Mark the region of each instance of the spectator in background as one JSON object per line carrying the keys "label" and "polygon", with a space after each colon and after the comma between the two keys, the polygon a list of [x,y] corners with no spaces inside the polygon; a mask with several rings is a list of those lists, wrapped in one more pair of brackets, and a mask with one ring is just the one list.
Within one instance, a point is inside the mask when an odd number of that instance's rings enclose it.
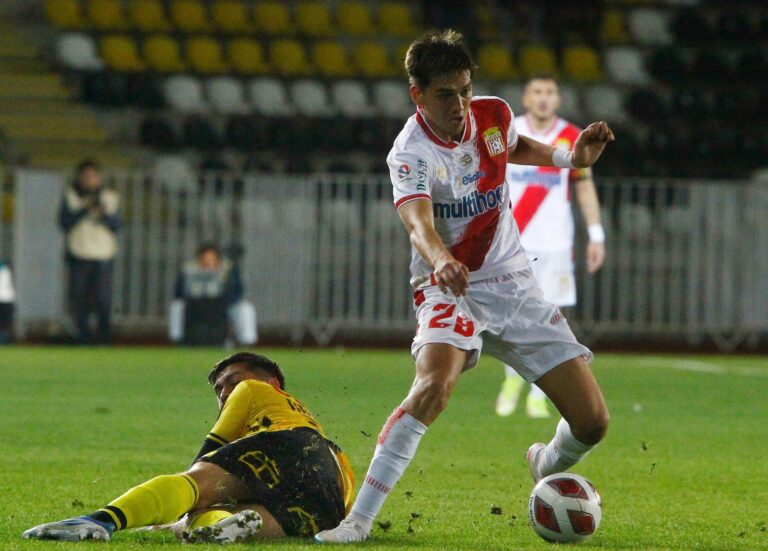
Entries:
{"label": "spectator in background", "polygon": [[223,259],[219,250],[215,245],[207,243],[200,246],[195,260],[186,264],[177,279],[173,301],[170,310],[169,337],[171,341],[192,345],[222,345],[226,341],[231,329],[238,344],[245,345],[254,345],[257,341],[256,312],[253,304],[244,299],[244,288],[237,265],[227,259]]}
{"label": "spectator in background", "polygon": [[12,281],[12,276],[10,268],[6,262],[0,260],[0,344],[5,344],[12,341],[13,329],[13,322],[15,299],[15,293]]}
{"label": "spectator in background", "polygon": [[[120,226],[119,207],[119,197],[116,191],[103,187],[101,164],[92,159],[85,159],[78,166],[75,180],[65,191],[59,214],[59,222],[66,235],[66,259],[69,273],[68,292],[71,311],[74,317],[78,333],[77,338],[79,343],[108,342],[110,335],[113,266],[117,248],[117,232]],[[90,315],[94,310],[97,316],[97,333],[95,339],[90,324]]]}

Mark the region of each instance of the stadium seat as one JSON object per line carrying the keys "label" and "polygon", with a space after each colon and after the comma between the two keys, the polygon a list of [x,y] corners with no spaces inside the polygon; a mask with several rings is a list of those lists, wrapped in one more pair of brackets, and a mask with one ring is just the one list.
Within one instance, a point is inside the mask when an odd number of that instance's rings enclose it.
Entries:
{"label": "stadium seat", "polygon": [[181,56],[178,42],[173,37],[162,35],[154,35],[149,37],[145,40],[143,49],[145,61],[150,68],[158,72],[181,72],[186,71],[187,67]]}
{"label": "stadium seat", "polygon": [[139,143],[143,146],[162,151],[170,151],[174,149],[178,146],[178,140],[175,134],[174,130],[169,121],[164,118],[151,116],[144,119],[141,124],[139,131]]}
{"label": "stadium seat", "polygon": [[224,114],[240,114],[250,112],[250,108],[245,99],[245,92],[242,83],[235,79],[230,77],[216,77],[207,81],[205,86],[210,103],[215,111]]}
{"label": "stadium seat", "polygon": [[666,47],[653,51],[646,60],[646,66],[650,74],[656,79],[668,84],[675,84],[683,82],[686,77],[687,69],[685,62],[678,48],[672,47]]}
{"label": "stadium seat", "polygon": [[225,132],[226,138],[226,143],[230,146],[244,152],[251,152],[270,147],[269,138],[269,127],[266,120],[262,119],[259,115],[235,115],[228,119]]}
{"label": "stadium seat", "polygon": [[517,72],[515,68],[511,53],[509,48],[498,44],[484,44],[478,49],[477,58],[477,63],[483,76],[484,77],[496,80],[511,80],[517,78]]}
{"label": "stadium seat", "polygon": [[158,181],[167,189],[171,191],[193,191],[196,187],[196,177],[195,172],[190,164],[183,156],[177,155],[161,155],[156,158],[151,172],[154,179]]}
{"label": "stadium seat", "polygon": [[520,55],[520,67],[523,74],[528,77],[535,74],[542,73],[557,75],[558,71],[557,63],[554,51],[549,47],[542,45],[530,45],[522,48]]}
{"label": "stadium seat", "polygon": [[378,22],[380,30],[389,35],[404,38],[416,36],[417,30],[409,4],[402,2],[390,2],[386,1],[381,3],[378,12]]}
{"label": "stadium seat", "polygon": [[163,85],[163,90],[166,102],[169,106],[178,111],[185,113],[192,113],[204,111],[208,108],[204,99],[203,90],[203,86],[198,78],[188,75],[176,75],[167,78]]}
{"label": "stadium seat", "polygon": [[373,92],[374,104],[382,115],[393,118],[406,118],[414,113],[415,108],[408,92],[408,88],[404,82],[386,80],[374,83],[373,88]]}
{"label": "stadium seat", "polygon": [[725,57],[715,50],[711,49],[703,49],[695,54],[689,75],[692,80],[709,84],[713,84],[729,80],[731,77],[732,69]]}
{"label": "stadium seat", "polygon": [[92,39],[87,35],[78,33],[68,33],[60,35],[58,39],[56,48],[57,50],[57,58],[66,68],[82,71],[102,69],[103,64],[96,51],[95,45]]}
{"label": "stadium seat", "polygon": [[595,83],[603,80],[603,76],[597,52],[593,48],[586,46],[571,46],[566,48],[563,53],[563,61],[562,65],[566,77],[578,82],[587,83]]}
{"label": "stadium seat", "polygon": [[254,6],[253,12],[254,18],[254,24],[258,33],[275,36],[281,35],[292,34],[293,30],[293,22],[287,5],[283,2],[270,0],[258,0]]}
{"label": "stadium seat", "polygon": [[102,38],[100,46],[101,55],[108,67],[119,72],[134,72],[146,70],[146,66],[139,54],[135,40],[127,35],[109,35]]}
{"label": "stadium seat", "polygon": [[737,79],[766,84],[768,80],[768,61],[764,55],[760,51],[753,49],[747,49],[738,58],[736,62],[735,73]]}
{"label": "stadium seat", "polygon": [[330,77],[337,77],[348,76],[352,74],[352,66],[344,47],[338,42],[327,40],[315,42],[312,48],[311,53],[312,62],[320,75]]}
{"label": "stadium seat", "polygon": [[204,74],[220,74],[229,72],[230,68],[223,56],[222,46],[218,40],[210,37],[196,37],[188,40],[186,46],[187,59],[192,69],[197,72]]}
{"label": "stadium seat", "polygon": [[163,5],[160,0],[130,0],[128,4],[128,18],[131,25],[138,30],[145,33],[154,32],[165,32],[170,31],[172,27],[166,16]]}
{"label": "stadium seat", "polygon": [[294,114],[295,110],[289,100],[283,84],[279,80],[272,78],[260,78],[252,81],[249,85],[249,90],[251,102],[256,111],[267,116],[289,116]]}
{"label": "stadium seat", "polygon": [[715,36],[707,18],[700,8],[687,8],[676,11],[673,19],[669,27],[673,34],[679,44],[689,45],[696,44],[705,44]]}
{"label": "stadium seat", "polygon": [[720,39],[732,44],[736,43],[741,44],[746,43],[752,40],[756,37],[749,19],[746,14],[739,11],[726,11],[721,14],[718,20],[718,25],[717,34]]}
{"label": "stadium seat", "polygon": [[212,30],[205,8],[201,0],[172,0],[170,7],[170,13],[171,19],[178,30],[187,33],[206,33]]}
{"label": "stadium seat", "polygon": [[497,91],[497,95],[509,103],[515,113],[519,114],[523,112],[522,103],[522,99],[524,91],[523,85],[509,83],[500,86],[499,90]]}
{"label": "stadium seat", "polygon": [[255,75],[266,74],[269,70],[262,45],[257,41],[246,38],[238,38],[230,41],[227,46],[229,63],[236,72],[245,75]]}
{"label": "stadium seat", "polygon": [[636,88],[631,91],[626,99],[625,103],[627,111],[634,117],[640,120],[661,120],[668,116],[668,109],[664,100],[659,94],[649,89]]}
{"label": "stadium seat", "polygon": [[197,114],[192,114],[184,121],[183,130],[184,141],[186,145],[199,150],[208,152],[218,149],[223,145],[219,133],[213,124],[207,117]]}
{"label": "stadium seat", "polygon": [[339,27],[344,34],[357,37],[373,35],[375,31],[370,10],[368,6],[353,0],[351,1],[345,1],[338,5],[336,12],[336,19]]}
{"label": "stadium seat", "polygon": [[89,23],[95,29],[100,31],[123,30],[127,29],[128,24],[122,10],[122,6],[119,0],[88,0],[86,7],[86,12]]}
{"label": "stadium seat", "polygon": [[316,80],[306,79],[302,79],[291,84],[290,93],[293,102],[300,114],[311,117],[328,117],[334,114],[334,110],[329,102],[328,94],[324,85],[320,82]]}
{"label": "stadium seat", "polygon": [[248,10],[245,3],[241,0],[217,0],[211,4],[211,13],[213,21],[218,29],[226,33],[235,34],[251,34],[254,30],[253,25],[249,18]]}
{"label": "stadium seat", "polygon": [[288,39],[282,39],[273,41],[270,48],[270,65],[277,74],[283,76],[305,76],[312,73],[312,68],[308,62],[306,56],[305,51],[300,42]]}
{"label": "stadium seat", "polygon": [[153,73],[144,72],[127,75],[126,85],[127,94],[133,104],[141,106],[150,109],[157,109],[166,107],[163,95],[162,86],[162,77]]}
{"label": "stadium seat", "polygon": [[331,21],[331,15],[325,3],[317,0],[303,0],[298,3],[295,8],[296,26],[301,34],[311,37],[330,37],[333,33],[333,27]]}
{"label": "stadium seat", "polygon": [[377,78],[393,76],[395,72],[390,63],[388,53],[384,46],[377,42],[362,42],[356,46],[353,52],[353,64],[357,74],[367,77]]}
{"label": "stadium seat", "polygon": [[602,18],[600,32],[600,37],[604,45],[611,45],[624,44],[628,42],[630,38],[626,20],[622,11],[618,9],[613,9],[609,8],[604,11]]}
{"label": "stadium seat", "polygon": [[102,105],[112,107],[120,106],[126,104],[127,94],[126,80],[122,75],[109,71],[102,71],[100,72],[87,73],[82,77],[81,88],[81,97],[85,102],[96,105]]}
{"label": "stadium seat", "polygon": [[614,87],[605,85],[589,86],[584,92],[585,106],[592,119],[601,120],[605,120],[611,123],[622,122],[627,119],[627,115],[624,109],[624,95]]}
{"label": "stadium seat", "polygon": [[334,81],[331,85],[331,97],[338,111],[347,117],[354,118],[367,118],[374,115],[374,110],[371,105],[365,85],[361,82],[356,80],[345,80],[341,81]]}
{"label": "stadium seat", "polygon": [[667,45],[673,43],[673,38],[669,28],[669,19],[666,13],[660,10],[649,8],[638,8],[632,10],[629,15],[628,22],[631,33],[637,42],[644,45]]}
{"label": "stadium seat", "polygon": [[[583,117],[583,111],[581,108],[579,94],[577,88],[567,83],[560,83],[559,89],[561,100],[561,104],[559,112],[562,117],[571,120],[581,120]],[[521,106],[513,106],[513,110],[519,115],[523,111]]]}
{"label": "stadium seat", "polygon": [[608,49],[605,53],[604,61],[606,70],[609,77],[612,81],[618,84],[637,85],[644,85],[648,83],[650,79],[646,71],[643,59],[640,51],[636,48],[628,46],[621,46]]}
{"label": "stadium seat", "polygon": [[82,29],[88,26],[83,16],[78,0],[45,0],[44,8],[47,20],[55,27],[61,29]]}

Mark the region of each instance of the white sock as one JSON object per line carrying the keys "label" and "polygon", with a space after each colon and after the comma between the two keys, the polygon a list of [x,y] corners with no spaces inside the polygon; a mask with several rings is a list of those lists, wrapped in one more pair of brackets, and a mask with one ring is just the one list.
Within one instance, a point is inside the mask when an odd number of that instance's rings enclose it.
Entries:
{"label": "white sock", "polygon": [[541,474],[544,476],[564,471],[571,467],[583,459],[594,446],[584,444],[574,437],[567,422],[562,418],[557,427],[555,436],[546,447],[542,455],[541,465]]}
{"label": "white sock", "polygon": [[387,420],[379,436],[378,443],[372,461],[349,516],[369,530],[376,516],[382,507],[387,496],[406,469],[414,456],[420,440],[426,431],[427,427],[398,406]]}
{"label": "white sock", "polygon": [[520,375],[513,368],[506,364],[504,364],[504,368],[505,372],[507,378],[520,378]]}
{"label": "white sock", "polygon": [[531,383],[531,387],[529,393],[529,397],[538,398],[545,398],[546,394],[536,385]]}

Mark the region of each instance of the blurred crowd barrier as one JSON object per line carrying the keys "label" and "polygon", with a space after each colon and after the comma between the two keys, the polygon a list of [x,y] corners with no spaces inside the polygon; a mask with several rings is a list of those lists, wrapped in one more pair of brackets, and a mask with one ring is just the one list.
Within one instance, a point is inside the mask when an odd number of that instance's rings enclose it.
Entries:
{"label": "blurred crowd barrier", "polygon": [[[261,333],[286,336],[295,342],[346,342],[409,339],[414,329],[408,270],[411,246],[391,201],[391,186],[386,176],[231,174],[201,173],[174,180],[162,179],[147,172],[108,172],[108,181],[122,196],[123,224],[115,273],[114,322],[119,334],[138,335],[163,334],[177,270],[202,241],[215,241],[241,268],[248,298],[256,304]],[[585,274],[582,243],[577,243],[579,305],[569,318],[577,333],[589,342],[667,339],[691,346],[714,342],[722,350],[757,347],[768,332],[768,224],[768,190],[751,182],[598,178],[608,250],[606,265],[597,275]],[[55,332],[67,327],[62,235],[55,222],[66,173],[15,169],[2,173],[0,257],[12,261],[17,289],[17,336]]]}

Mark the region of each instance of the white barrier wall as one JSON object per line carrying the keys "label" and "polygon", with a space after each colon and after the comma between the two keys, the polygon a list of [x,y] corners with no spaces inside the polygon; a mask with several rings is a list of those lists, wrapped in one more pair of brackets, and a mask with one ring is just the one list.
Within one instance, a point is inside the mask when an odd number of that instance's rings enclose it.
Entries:
{"label": "white barrier wall", "polygon": [[[214,241],[225,249],[233,245],[242,248],[241,267],[248,297],[256,304],[261,330],[287,332],[297,341],[308,337],[323,344],[338,336],[352,341],[367,332],[396,336],[408,335],[414,326],[408,282],[409,242],[391,201],[391,188],[386,176],[315,175],[298,177],[275,175],[200,175],[196,181],[159,181],[142,172],[110,174],[108,180],[121,193],[124,220],[115,275],[115,323],[136,331],[163,327],[177,271],[203,241]],[[695,344],[712,339],[725,350],[743,343],[754,345],[768,330],[768,265],[763,258],[768,250],[768,195],[758,185],[740,182],[598,179],[606,226],[608,255],[605,267],[596,276],[585,275],[582,247],[577,246],[579,305],[570,317],[579,334],[593,339],[614,338],[673,337]],[[51,263],[61,262],[61,238],[55,225],[41,217],[54,216],[58,203],[22,179],[46,179],[52,175],[16,172],[16,217],[0,226],[0,256],[8,255],[7,247],[16,246],[14,258],[28,259],[29,235],[35,235],[35,251],[45,248]],[[21,328],[40,322],[41,311],[19,306]],[[16,279],[33,281],[36,267],[27,260],[16,265]],[[63,272],[54,266],[46,283],[60,295]],[[20,288],[19,302],[41,300],[31,285]],[[64,314],[53,298],[50,315],[60,321]]]}

